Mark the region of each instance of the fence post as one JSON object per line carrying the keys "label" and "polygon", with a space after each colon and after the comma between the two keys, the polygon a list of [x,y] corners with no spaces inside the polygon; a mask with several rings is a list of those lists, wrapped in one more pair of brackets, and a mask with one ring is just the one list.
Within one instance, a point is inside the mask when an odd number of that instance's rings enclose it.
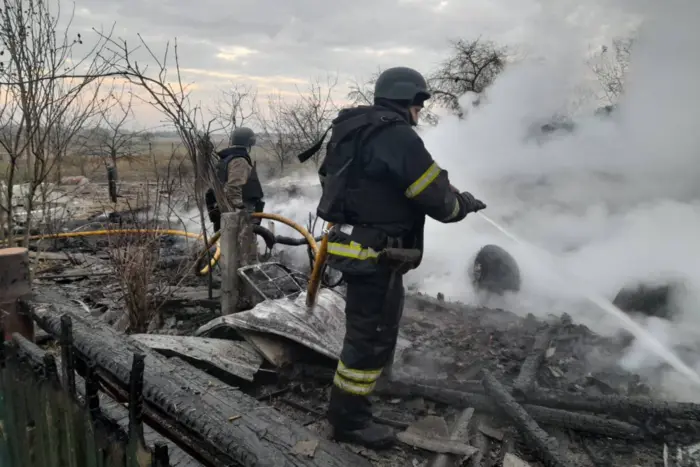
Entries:
{"label": "fence post", "polygon": [[34,342],[34,324],[30,316],[20,311],[19,299],[31,293],[30,269],[28,252],[26,248],[2,248],[0,252],[0,318],[3,322],[4,334],[4,341],[10,340],[13,333],[18,333],[31,342]]}
{"label": "fence post", "polygon": [[221,234],[220,241],[221,255],[220,262],[222,274],[221,293],[221,312],[223,316],[237,312],[239,296],[239,278],[237,272],[240,263],[239,254],[239,242],[240,230],[243,224],[243,212],[228,212],[222,213]]}

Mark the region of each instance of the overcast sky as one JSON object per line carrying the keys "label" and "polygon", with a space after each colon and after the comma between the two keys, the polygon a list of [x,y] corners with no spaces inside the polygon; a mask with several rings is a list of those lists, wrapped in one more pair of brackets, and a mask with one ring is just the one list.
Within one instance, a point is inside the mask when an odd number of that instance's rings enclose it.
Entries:
{"label": "overcast sky", "polygon": [[[380,66],[408,65],[427,73],[446,55],[450,39],[484,37],[504,44],[515,45],[531,40],[553,25],[551,21],[543,22],[544,11],[553,14],[549,0],[356,0],[349,2],[319,0],[76,0],[74,28],[85,30],[116,25],[116,34],[132,41],[137,33],[141,33],[153,49],[162,52],[167,41],[177,37],[181,64],[188,80],[197,82],[197,98],[208,101],[214,97],[216,90],[232,82],[255,84],[261,96],[278,92],[296,93],[296,85],[303,88],[310,78],[339,73],[338,95],[342,97],[350,80],[368,76]],[[558,15],[567,16],[579,2],[557,0],[556,5],[566,5]],[[69,4],[63,4],[64,16]]]}

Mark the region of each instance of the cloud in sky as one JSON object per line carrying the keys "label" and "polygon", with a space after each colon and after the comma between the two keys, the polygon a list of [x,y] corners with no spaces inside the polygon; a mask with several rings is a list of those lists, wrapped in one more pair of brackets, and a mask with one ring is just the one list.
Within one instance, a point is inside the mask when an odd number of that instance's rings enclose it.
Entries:
{"label": "cloud in sky", "polygon": [[217,89],[234,82],[256,85],[262,95],[278,91],[295,92],[312,78],[338,73],[340,96],[348,89],[344,85],[352,79],[367,77],[379,67],[407,65],[428,73],[448,51],[449,39],[481,37],[510,45],[533,41],[547,24],[547,14],[558,15],[562,10],[575,15],[570,24],[588,28],[592,23],[592,42],[603,26],[589,8],[576,7],[579,2],[540,0],[356,0],[352,2],[256,0],[199,0],[195,2],[180,0],[77,0],[73,27],[82,30],[116,25],[115,34],[135,44],[137,33],[142,35],[154,50],[162,52],[167,41],[177,37],[180,60],[187,80],[198,84],[197,97],[205,101],[215,98]]}

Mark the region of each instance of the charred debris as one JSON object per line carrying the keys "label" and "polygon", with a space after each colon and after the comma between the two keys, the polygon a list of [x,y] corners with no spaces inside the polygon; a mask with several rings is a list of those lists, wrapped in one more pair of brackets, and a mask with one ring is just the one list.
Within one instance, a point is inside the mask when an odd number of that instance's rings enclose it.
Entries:
{"label": "charred debris", "polygon": [[[110,394],[118,394],[127,387],[132,354],[145,355],[144,414],[146,425],[177,445],[191,465],[298,465],[457,466],[699,466],[694,445],[700,441],[700,405],[665,400],[649,381],[621,369],[616,363],[631,339],[601,337],[565,316],[543,320],[530,316],[523,318],[503,310],[478,308],[413,293],[408,295],[392,380],[376,388],[376,420],[397,428],[401,443],[387,452],[375,452],[349,445],[339,446],[330,440],[325,410],[344,330],[342,286],[323,289],[319,299],[321,319],[295,315],[294,306],[282,312],[266,308],[264,303],[300,300],[305,286],[305,271],[297,272],[286,266],[287,257],[304,258],[295,251],[272,252],[262,264],[244,270],[245,282],[257,295],[257,307],[232,315],[220,316],[218,271],[200,278],[191,273],[197,254],[187,242],[163,236],[133,252],[134,243],[84,237],[47,241],[31,245],[35,298],[30,304],[31,314],[41,329],[36,342],[50,351],[61,343],[62,317],[72,319],[72,344],[81,358],[94,362],[111,385]],[[98,220],[103,228],[128,227],[135,213],[127,211]],[[634,294],[622,293],[617,302],[634,302]],[[644,290],[655,297],[665,292]],[[163,420],[178,420],[175,427]]]}

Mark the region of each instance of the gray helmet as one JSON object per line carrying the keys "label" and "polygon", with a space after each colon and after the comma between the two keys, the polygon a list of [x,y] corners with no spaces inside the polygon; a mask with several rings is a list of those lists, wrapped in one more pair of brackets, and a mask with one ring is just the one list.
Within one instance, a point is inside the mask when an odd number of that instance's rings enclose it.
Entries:
{"label": "gray helmet", "polygon": [[417,102],[421,103],[431,97],[425,78],[416,70],[406,67],[396,67],[387,69],[380,74],[376,81],[374,95],[375,98],[383,98],[398,101],[402,101]]}
{"label": "gray helmet", "polygon": [[234,129],[231,135],[229,143],[231,147],[251,147],[255,145],[256,141],[256,137],[254,132],[250,128],[244,127],[241,127]]}

